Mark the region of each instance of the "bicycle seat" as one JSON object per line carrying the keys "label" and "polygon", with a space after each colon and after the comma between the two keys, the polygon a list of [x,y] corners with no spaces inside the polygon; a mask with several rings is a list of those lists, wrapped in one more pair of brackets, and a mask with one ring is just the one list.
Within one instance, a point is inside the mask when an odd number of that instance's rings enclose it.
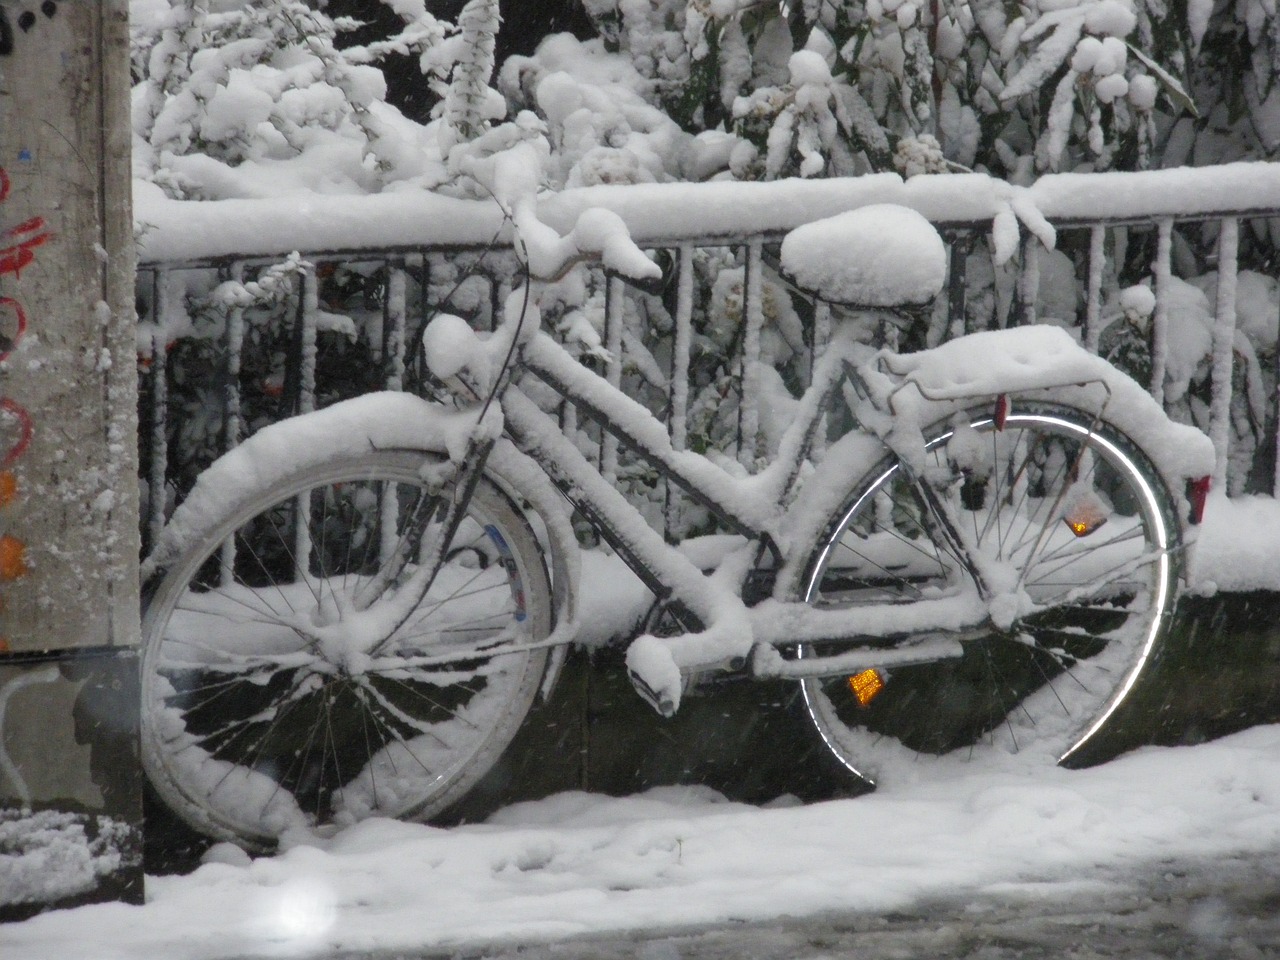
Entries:
{"label": "bicycle seat", "polygon": [[800,226],[786,234],[781,247],[781,269],[788,280],[805,291],[828,302],[855,307],[874,308],[918,307],[931,301],[942,289],[947,273],[947,250],[936,229],[924,216],[909,208],[893,204],[873,204]]}

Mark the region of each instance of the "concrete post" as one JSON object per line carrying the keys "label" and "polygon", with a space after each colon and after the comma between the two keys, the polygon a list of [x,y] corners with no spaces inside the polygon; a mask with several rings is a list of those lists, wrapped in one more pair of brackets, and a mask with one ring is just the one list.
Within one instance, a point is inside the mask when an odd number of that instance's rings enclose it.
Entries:
{"label": "concrete post", "polygon": [[[138,639],[138,512],[133,234],[130,195],[129,57],[128,0],[0,0],[0,376],[0,805],[11,819],[29,808],[138,822],[136,655]],[[0,891],[0,910],[26,902],[17,887]]]}

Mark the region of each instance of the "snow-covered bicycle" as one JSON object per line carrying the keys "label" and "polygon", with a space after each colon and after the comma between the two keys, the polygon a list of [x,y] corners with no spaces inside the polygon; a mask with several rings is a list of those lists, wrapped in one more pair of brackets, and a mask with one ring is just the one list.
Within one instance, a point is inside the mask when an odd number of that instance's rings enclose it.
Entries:
{"label": "snow-covered bicycle", "polygon": [[[252,847],[269,847],[287,830],[320,830],[374,816],[428,819],[463,797],[508,745],[540,690],[549,691],[576,631],[580,548],[570,518],[574,509],[654,592],[661,613],[626,652],[634,687],[666,715],[697,678],[725,671],[797,679],[816,732],[850,773],[871,783],[905,757],[1017,751],[1064,762],[1095,737],[1135,685],[1170,623],[1189,525],[1214,453],[1200,432],[1173,424],[1139,386],[1055,328],[1030,327],[972,335],[910,355],[872,349],[838,324],[772,462],[755,476],[737,477],[699,454],[674,449],[662,423],[539,331],[537,283],[585,256],[639,280],[657,271],[612,213],[590,209],[564,238],[549,231],[519,199],[507,204],[533,278],[509,299],[502,324],[483,338],[456,317],[438,316],[425,335],[426,362],[453,397],[443,404],[404,394],[372,394],[264,429],[213,465],[175,513],[145,567],[143,761],[161,798],[199,830]],[[780,250],[784,272],[832,299],[879,310],[935,297],[946,273],[942,242],[924,218],[901,207],[867,207],[792,231]],[[695,551],[667,544],[534,400],[548,385],[712,512],[726,533]],[[860,427],[827,444],[826,432],[837,411]]]}

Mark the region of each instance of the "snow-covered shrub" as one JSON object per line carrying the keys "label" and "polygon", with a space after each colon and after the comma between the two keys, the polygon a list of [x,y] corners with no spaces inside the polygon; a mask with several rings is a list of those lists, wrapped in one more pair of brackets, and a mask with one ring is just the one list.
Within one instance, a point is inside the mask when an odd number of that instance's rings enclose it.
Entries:
{"label": "snow-covered shrub", "polygon": [[[1267,465],[1257,462],[1267,438],[1267,399],[1275,390],[1276,319],[1280,312],[1280,285],[1273,279],[1248,270],[1239,272],[1236,303],[1237,323],[1230,349],[1232,356],[1232,384],[1230,458],[1228,466],[1228,493],[1256,492],[1260,477],[1267,473]],[[1170,276],[1162,305],[1167,317],[1163,385],[1164,404],[1172,417],[1208,431],[1214,387],[1211,376],[1214,361],[1217,273],[1208,273],[1189,281]],[[1142,284],[1118,292],[1103,309],[1107,323],[1100,338],[1100,353],[1140,383],[1151,383],[1153,372],[1150,348],[1150,326],[1156,300],[1149,279]]]}
{"label": "snow-covered shrub", "polygon": [[[380,49],[363,47],[340,51],[334,45],[341,29],[352,26],[300,0],[271,0],[250,4],[216,0],[151,0],[133,4],[132,51],[136,84],[133,95],[135,175],[158,185],[169,195],[180,198],[271,195],[283,188],[321,192],[365,192],[428,173],[421,130],[384,102],[385,78],[374,64]],[[439,73],[445,67],[428,56],[442,41],[447,30],[418,3],[396,4],[405,17],[404,30],[387,45],[423,52],[426,67]]]}
{"label": "snow-covered shrub", "polygon": [[1173,116],[1192,105],[1185,91],[1184,12],[1156,0],[1026,0],[1011,4],[974,0],[926,4],[911,0],[763,3],[740,0],[666,0],[660,3],[594,0],[587,4],[609,49],[627,57],[650,83],[649,98],[690,132],[723,126],[752,143],[758,151],[753,163],[741,151],[732,170],[736,177],[816,176],[893,169],[898,140],[934,137],[948,165],[982,168],[1012,178],[1038,170],[1145,167],[1151,163],[1159,108]]}

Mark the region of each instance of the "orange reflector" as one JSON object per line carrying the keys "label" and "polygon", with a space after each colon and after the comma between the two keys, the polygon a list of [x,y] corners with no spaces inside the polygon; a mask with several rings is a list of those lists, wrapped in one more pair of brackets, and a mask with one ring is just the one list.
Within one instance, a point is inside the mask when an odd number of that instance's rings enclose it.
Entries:
{"label": "orange reflector", "polygon": [[858,674],[847,678],[848,686],[861,707],[866,707],[885,687],[884,679],[876,669],[868,669]]}
{"label": "orange reflector", "polygon": [[12,471],[4,470],[0,472],[0,507],[7,506],[17,498],[18,486],[16,477]]}
{"label": "orange reflector", "polygon": [[1083,538],[1093,533],[1106,522],[1109,511],[1096,495],[1088,494],[1076,498],[1063,515],[1063,519],[1067,526],[1077,538]]}
{"label": "orange reflector", "polygon": [[25,556],[25,544],[16,538],[9,535],[0,536],[0,581],[12,581],[20,578],[28,573],[28,568]]}

